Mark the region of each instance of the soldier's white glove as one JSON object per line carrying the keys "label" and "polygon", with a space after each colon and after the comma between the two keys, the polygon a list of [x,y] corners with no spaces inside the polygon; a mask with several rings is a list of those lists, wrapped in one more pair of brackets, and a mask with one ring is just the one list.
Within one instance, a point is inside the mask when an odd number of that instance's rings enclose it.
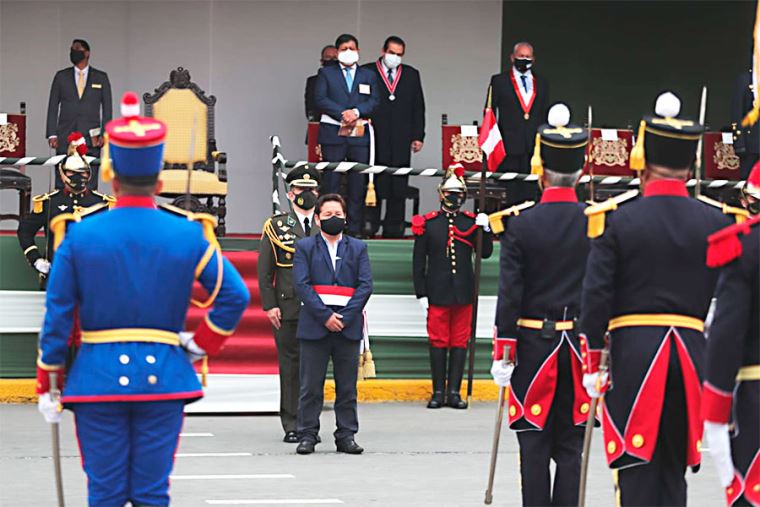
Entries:
{"label": "soldier's white glove", "polygon": [[193,333],[189,332],[180,332],[179,334],[182,347],[185,351],[187,355],[189,360],[193,363],[201,359],[206,356],[206,352],[196,344],[193,337]]}
{"label": "soldier's white glove", "polygon": [[592,398],[599,398],[606,390],[609,378],[609,374],[607,373],[600,374],[600,372],[589,374],[584,374],[582,383],[588,394]]}
{"label": "soldier's white glove", "polygon": [[46,422],[51,424],[60,423],[62,417],[60,409],[60,404],[52,398],[51,394],[48,392],[39,395],[38,406],[38,410],[43,416]]}
{"label": "soldier's white glove", "polygon": [[424,311],[427,312],[427,311],[429,307],[429,301],[427,296],[423,297],[417,299],[418,302]]}
{"label": "soldier's white glove", "polygon": [[50,274],[49,273],[51,265],[49,261],[42,258],[38,258],[34,263],[34,268],[40,273],[44,275]]}
{"label": "soldier's white glove", "polygon": [[715,465],[721,485],[725,488],[732,483],[734,475],[734,465],[732,459],[728,424],[705,421],[704,426],[704,438],[709,448],[709,452]]}
{"label": "soldier's white glove", "polygon": [[487,232],[491,231],[490,230],[490,226],[489,222],[488,215],[484,213],[478,213],[476,216],[475,220],[475,224],[481,227]]}
{"label": "soldier's white glove", "polygon": [[490,371],[495,383],[501,387],[508,387],[515,365],[511,363],[505,363],[501,360],[494,360]]}

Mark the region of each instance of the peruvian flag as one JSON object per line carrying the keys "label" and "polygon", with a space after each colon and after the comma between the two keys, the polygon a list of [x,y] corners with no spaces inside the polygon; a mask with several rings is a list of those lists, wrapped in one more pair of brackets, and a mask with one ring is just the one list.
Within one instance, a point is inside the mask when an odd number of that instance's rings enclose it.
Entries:
{"label": "peruvian flag", "polygon": [[499,166],[506,156],[505,148],[495,115],[492,109],[489,106],[485,111],[483,122],[479,136],[479,144],[487,159],[487,167],[490,172],[494,172]]}

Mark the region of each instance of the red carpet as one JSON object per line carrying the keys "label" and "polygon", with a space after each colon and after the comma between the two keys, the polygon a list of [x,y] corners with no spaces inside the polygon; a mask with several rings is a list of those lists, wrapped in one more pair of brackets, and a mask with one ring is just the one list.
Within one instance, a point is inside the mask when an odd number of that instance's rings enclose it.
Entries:
{"label": "red carpet", "polygon": [[[251,299],[249,307],[245,312],[235,333],[229,338],[220,354],[209,360],[209,374],[277,374],[278,370],[276,349],[270,322],[261,307],[261,300],[258,286],[256,269],[258,258],[258,252],[252,251],[224,251],[225,256],[238,270],[249,288]],[[209,309],[201,309],[191,306],[187,314],[186,329],[193,331]],[[197,300],[206,300],[207,294],[196,281],[192,297]]]}

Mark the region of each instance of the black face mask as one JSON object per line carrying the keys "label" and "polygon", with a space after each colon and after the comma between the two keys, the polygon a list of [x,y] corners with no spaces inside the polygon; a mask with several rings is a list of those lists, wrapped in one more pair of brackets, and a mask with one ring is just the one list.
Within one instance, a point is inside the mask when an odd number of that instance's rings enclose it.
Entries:
{"label": "black face mask", "polygon": [[532,59],[522,58],[516,58],[514,62],[515,67],[520,73],[524,73],[532,67],[533,61]]}
{"label": "black face mask", "polygon": [[311,191],[303,191],[303,192],[295,196],[294,203],[302,209],[307,210],[314,208],[317,200],[317,196]]}
{"label": "black face mask", "polygon": [[344,230],[346,222],[345,219],[337,216],[333,216],[327,219],[320,219],[320,229],[326,233],[326,234],[334,236],[340,234]]}
{"label": "black face mask", "polygon": [[442,199],[442,203],[443,207],[447,210],[454,211],[460,208],[464,201],[466,197],[462,194],[458,193],[452,193]]}
{"label": "black face mask", "polygon": [[86,174],[82,173],[74,173],[69,179],[68,185],[74,193],[79,193],[85,190],[89,178]]}
{"label": "black face mask", "polygon": [[72,64],[76,65],[83,61],[85,58],[85,51],[71,49],[70,54],[70,60]]}
{"label": "black face mask", "polygon": [[749,212],[753,215],[757,215],[760,214],[760,200],[756,200],[756,201],[747,204],[747,208]]}

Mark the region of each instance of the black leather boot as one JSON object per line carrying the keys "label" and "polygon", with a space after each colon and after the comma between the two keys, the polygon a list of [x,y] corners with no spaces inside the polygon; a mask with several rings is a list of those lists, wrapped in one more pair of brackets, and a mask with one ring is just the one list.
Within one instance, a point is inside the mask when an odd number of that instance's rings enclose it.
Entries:
{"label": "black leather boot", "polygon": [[431,370],[433,390],[433,394],[426,408],[433,409],[441,408],[444,404],[445,383],[446,371],[447,348],[436,348],[431,346],[429,350],[430,354]]}
{"label": "black leather boot", "polygon": [[467,402],[461,399],[460,392],[466,357],[467,353],[467,349],[463,348],[451,348],[449,355],[448,382],[447,391],[447,397],[446,404],[450,407],[457,409],[467,409]]}

